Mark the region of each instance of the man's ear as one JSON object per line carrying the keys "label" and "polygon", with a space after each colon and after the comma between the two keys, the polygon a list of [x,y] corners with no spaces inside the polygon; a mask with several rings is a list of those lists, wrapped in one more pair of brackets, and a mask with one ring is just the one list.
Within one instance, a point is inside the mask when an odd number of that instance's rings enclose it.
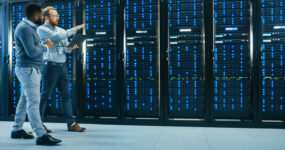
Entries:
{"label": "man's ear", "polygon": [[39,16],[38,15],[34,15],[34,20],[38,20],[39,18]]}

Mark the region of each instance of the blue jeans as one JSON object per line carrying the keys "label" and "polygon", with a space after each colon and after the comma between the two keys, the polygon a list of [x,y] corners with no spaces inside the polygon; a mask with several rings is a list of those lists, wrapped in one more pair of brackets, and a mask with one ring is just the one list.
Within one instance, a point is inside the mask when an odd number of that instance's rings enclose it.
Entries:
{"label": "blue jeans", "polygon": [[26,116],[26,114],[28,114],[28,118],[31,126],[37,137],[41,137],[43,135],[47,133],[44,129],[40,115],[39,107],[40,105],[40,83],[42,75],[41,74],[40,70],[36,69],[32,67],[23,68],[21,67],[16,67],[15,72],[17,77],[22,85],[22,92],[16,109],[15,120],[13,127],[13,131],[17,131],[22,129]]}
{"label": "blue jeans", "polygon": [[63,113],[68,126],[70,126],[76,121],[73,117],[72,107],[71,98],[71,94],[69,90],[69,82],[68,71],[65,65],[66,64],[58,64],[55,63],[51,64],[45,64],[43,70],[43,74],[42,85],[41,94],[40,111],[42,119],[43,121],[44,119],[44,114],[45,110],[48,100],[55,88],[57,86],[59,90],[61,93],[62,101]]}

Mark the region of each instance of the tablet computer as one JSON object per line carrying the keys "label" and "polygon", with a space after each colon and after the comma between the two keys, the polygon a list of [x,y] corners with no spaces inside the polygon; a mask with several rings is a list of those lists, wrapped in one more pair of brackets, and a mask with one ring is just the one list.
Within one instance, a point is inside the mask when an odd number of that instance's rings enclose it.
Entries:
{"label": "tablet computer", "polygon": [[87,36],[85,35],[76,34],[72,39],[68,46],[55,46],[58,47],[72,47],[77,44],[78,46],[83,43],[86,39]]}

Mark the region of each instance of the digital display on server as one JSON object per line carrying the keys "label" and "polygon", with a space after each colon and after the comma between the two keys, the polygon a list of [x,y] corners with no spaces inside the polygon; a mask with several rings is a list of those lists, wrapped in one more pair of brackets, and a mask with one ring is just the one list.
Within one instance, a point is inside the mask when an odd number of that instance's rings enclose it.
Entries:
{"label": "digital display on server", "polygon": [[85,7],[86,15],[85,19],[86,23],[86,33],[88,37],[86,47],[87,47],[86,54],[86,66],[85,64],[86,73],[85,77],[86,95],[87,102],[85,111],[86,114],[95,115],[108,115],[115,116],[117,112],[118,98],[117,93],[116,68],[116,4],[116,0],[99,0],[95,1],[87,0]]}
{"label": "digital display on server", "polygon": [[9,18],[9,46],[9,65],[8,69],[9,73],[9,97],[8,95],[9,103],[9,114],[15,114],[15,112],[17,105],[21,92],[21,87],[20,83],[15,74],[15,67],[16,63],[15,50],[16,47],[14,39],[14,33],[17,26],[22,20],[22,19],[24,16],[24,11],[25,3],[14,3],[10,5]]}
{"label": "digital display on server", "polygon": [[181,116],[186,117],[202,116],[204,109],[204,81],[205,77],[204,62],[204,47],[203,43],[204,39],[204,31],[203,29],[204,25],[203,20],[203,0],[169,0],[168,2],[169,16],[168,14],[169,37],[169,107],[169,117],[177,117]]}
{"label": "digital display on server", "polygon": [[141,117],[154,117],[158,116],[159,109],[159,41],[158,37],[159,23],[159,18],[158,14],[159,2],[158,0],[126,0],[125,5],[125,19],[126,47],[125,52],[126,84],[126,116],[130,116],[132,117],[136,116]]}
{"label": "digital display on server", "polygon": [[285,99],[285,90],[284,92],[285,84],[285,68],[284,64],[285,48],[285,0],[261,0],[261,5],[262,39],[263,39],[261,47],[261,62],[260,87],[259,91],[260,91],[261,108],[261,112],[266,115],[266,113],[284,113]]}
{"label": "digital display on server", "polygon": [[214,27],[215,25],[214,33],[215,39],[213,63],[214,67],[213,74],[214,81],[213,82],[213,96],[214,112],[216,117],[221,117],[229,115],[232,117],[249,117],[251,104],[250,77],[250,56],[251,51],[250,40],[250,18],[251,20],[250,9],[251,9],[249,0],[234,0],[230,1],[226,0],[214,0]]}
{"label": "digital display on server", "polygon": [[[62,28],[66,30],[73,28],[73,16],[75,16],[75,10],[72,0],[58,1],[53,0],[55,1],[49,1],[47,5],[49,6],[53,6],[57,11],[59,15],[59,18],[58,27]],[[62,105],[61,100],[62,97],[58,88],[59,87],[55,87],[55,89],[50,98],[49,105],[48,103],[49,109],[49,114],[61,114],[62,110]],[[72,91],[72,84],[75,77],[73,70],[73,53],[69,53],[71,54],[66,54],[66,63],[68,70],[69,80],[69,89],[71,93]]]}

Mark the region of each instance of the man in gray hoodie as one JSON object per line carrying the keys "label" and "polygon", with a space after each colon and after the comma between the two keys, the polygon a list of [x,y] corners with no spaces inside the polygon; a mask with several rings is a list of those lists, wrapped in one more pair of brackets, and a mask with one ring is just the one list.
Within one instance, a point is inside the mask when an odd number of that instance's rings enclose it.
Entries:
{"label": "man in gray hoodie", "polygon": [[43,65],[43,53],[53,46],[53,44],[50,39],[47,40],[43,43],[46,45],[42,45],[37,33],[37,29],[38,25],[42,24],[43,20],[43,11],[40,5],[33,3],[29,3],[26,7],[25,12],[27,18],[24,18],[22,22],[18,24],[15,31],[16,53],[16,66],[15,71],[16,75],[20,82],[22,86],[22,91],[21,96],[16,109],[15,120],[13,127],[13,130],[11,134],[11,139],[32,139],[35,137],[28,133],[23,130],[23,126],[27,112],[29,120],[31,126],[37,137],[36,142],[37,145],[56,145],[62,141],[54,138],[45,132],[41,119],[39,110],[40,100],[40,82],[42,77],[41,72]]}

